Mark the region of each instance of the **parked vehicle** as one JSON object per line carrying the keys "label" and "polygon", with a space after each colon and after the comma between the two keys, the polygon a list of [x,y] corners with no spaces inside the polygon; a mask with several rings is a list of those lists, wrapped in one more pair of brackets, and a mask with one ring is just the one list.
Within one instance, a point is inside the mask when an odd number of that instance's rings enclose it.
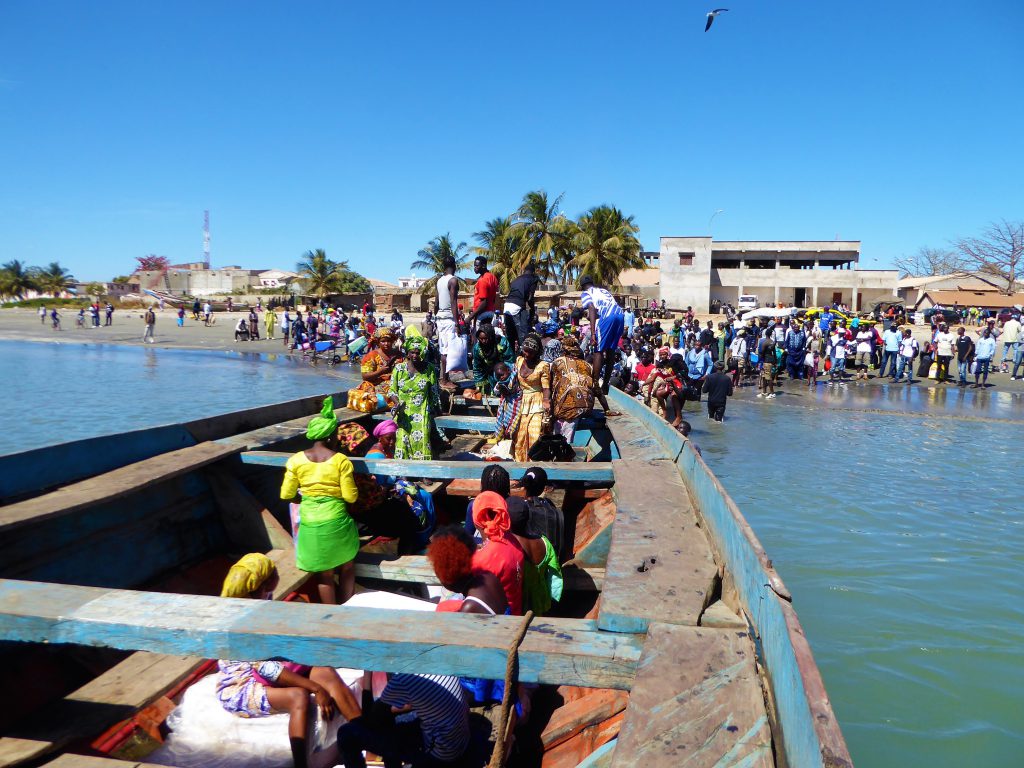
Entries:
{"label": "parked vehicle", "polygon": [[759,307],[759,301],[757,295],[741,295],[738,300],[737,309],[741,312],[756,309]]}

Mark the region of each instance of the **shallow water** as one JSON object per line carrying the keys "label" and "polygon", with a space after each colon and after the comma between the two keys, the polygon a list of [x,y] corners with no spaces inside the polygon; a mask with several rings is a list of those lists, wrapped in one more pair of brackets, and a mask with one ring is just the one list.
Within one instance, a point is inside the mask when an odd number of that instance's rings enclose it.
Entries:
{"label": "shallow water", "polygon": [[5,397],[0,412],[0,455],[59,442],[194,419],[346,388],[340,377],[352,370],[343,364],[336,369],[314,367],[283,354],[169,350],[156,348],[0,341],[0,372]]}
{"label": "shallow water", "polygon": [[[693,436],[707,461],[747,517],[792,593],[856,765],[861,766],[926,765],[930,766],[1021,765],[1024,746],[1024,511],[1019,447],[1024,424],[971,420],[978,416],[1001,418],[1020,413],[1012,396],[978,392],[868,389],[730,403],[727,424],[714,426],[701,416],[692,416]],[[936,410],[930,417],[783,406],[784,401],[888,409],[911,400]]]}

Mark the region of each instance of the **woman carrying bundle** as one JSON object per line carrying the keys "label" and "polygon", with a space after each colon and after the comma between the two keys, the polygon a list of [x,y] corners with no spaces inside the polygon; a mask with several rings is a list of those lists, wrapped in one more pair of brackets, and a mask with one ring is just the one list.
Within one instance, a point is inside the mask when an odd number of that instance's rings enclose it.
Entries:
{"label": "woman carrying bundle", "polygon": [[[219,672],[216,687],[216,695],[224,709],[240,717],[255,718],[280,713],[289,713],[288,731],[295,768],[305,768],[307,761],[306,739],[311,693],[324,721],[330,721],[338,711],[348,720],[356,719],[361,713],[355,697],[333,668],[305,666],[278,660],[250,662],[246,661],[220,660],[218,664]],[[223,584],[221,597],[271,599],[278,577],[274,563],[265,554],[253,553],[245,556],[231,567]]]}
{"label": "woman carrying bundle", "polygon": [[[355,574],[353,561],[359,547],[357,526],[348,512],[348,505],[356,502],[358,495],[352,463],[344,454],[338,452],[338,423],[333,411],[333,397],[326,397],[320,414],[309,422],[306,437],[314,442],[311,448],[295,454],[288,459],[280,494],[282,499],[291,500],[299,493],[303,496],[299,508],[300,520],[296,542],[296,564],[299,569],[317,575],[320,600],[326,604],[345,603],[354,592]],[[335,587],[335,573],[340,576],[340,592]]]}

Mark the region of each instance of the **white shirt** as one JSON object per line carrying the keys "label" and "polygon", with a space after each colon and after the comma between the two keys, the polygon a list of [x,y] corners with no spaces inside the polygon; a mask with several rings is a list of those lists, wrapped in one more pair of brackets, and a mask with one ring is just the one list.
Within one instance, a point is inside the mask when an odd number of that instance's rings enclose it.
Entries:
{"label": "white shirt", "polygon": [[871,351],[871,345],[872,331],[864,330],[857,333],[857,353],[867,353]]}
{"label": "white shirt", "polygon": [[918,349],[917,341],[911,337],[912,338],[904,338],[900,344],[900,356],[907,358],[913,358]]}
{"label": "white shirt", "polygon": [[438,316],[443,312],[452,313],[451,298],[449,284],[451,280],[458,279],[453,275],[443,275],[438,280],[436,284],[437,290],[437,298]]}
{"label": "white shirt", "polygon": [[938,356],[946,357],[950,357],[954,354],[953,347],[956,341],[956,337],[952,334],[948,332],[945,333],[939,332],[935,337],[934,341],[936,345]]}
{"label": "white shirt", "polygon": [[1020,334],[1022,327],[1020,322],[1013,318],[1004,323],[1002,330],[1002,336],[1004,343],[1012,343],[1017,342],[1020,338]]}

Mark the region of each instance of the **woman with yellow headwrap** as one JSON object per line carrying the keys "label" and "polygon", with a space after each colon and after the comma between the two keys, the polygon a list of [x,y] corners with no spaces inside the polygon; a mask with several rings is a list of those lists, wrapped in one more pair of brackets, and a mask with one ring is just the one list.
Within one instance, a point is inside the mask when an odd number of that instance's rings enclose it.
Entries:
{"label": "woman with yellow headwrap", "polygon": [[[287,462],[280,494],[282,499],[291,500],[299,493],[302,497],[300,505],[300,521],[296,543],[296,565],[301,570],[316,574],[319,580],[318,589],[321,602],[330,604],[343,603],[354,593],[355,577],[353,561],[359,547],[357,526],[348,512],[348,506],[359,498],[352,464],[344,454],[338,452],[338,423],[333,411],[333,398],[326,397],[320,414],[309,422],[306,437],[314,442],[311,448],[293,455]],[[335,586],[335,572],[340,576],[340,593]]]}
{"label": "woman with yellow headwrap", "polygon": [[[289,734],[294,763],[297,768],[305,768],[307,761],[306,737],[311,695],[324,720],[328,721],[339,711],[348,721],[360,717],[361,711],[353,694],[334,669],[325,667],[310,667],[276,659],[255,662],[228,660],[218,660],[219,671],[215,694],[225,710],[241,717],[252,718],[281,713],[289,713]],[[278,579],[274,563],[265,555],[251,552],[240,560],[228,571],[220,596],[234,598],[271,598]]]}
{"label": "woman with yellow headwrap", "polygon": [[440,412],[440,400],[437,369],[425,359],[429,344],[421,334],[409,332],[405,341],[406,360],[396,365],[392,374],[389,393],[398,402],[394,420],[398,427],[395,440],[395,459],[429,460],[434,458],[431,437],[434,419]]}

